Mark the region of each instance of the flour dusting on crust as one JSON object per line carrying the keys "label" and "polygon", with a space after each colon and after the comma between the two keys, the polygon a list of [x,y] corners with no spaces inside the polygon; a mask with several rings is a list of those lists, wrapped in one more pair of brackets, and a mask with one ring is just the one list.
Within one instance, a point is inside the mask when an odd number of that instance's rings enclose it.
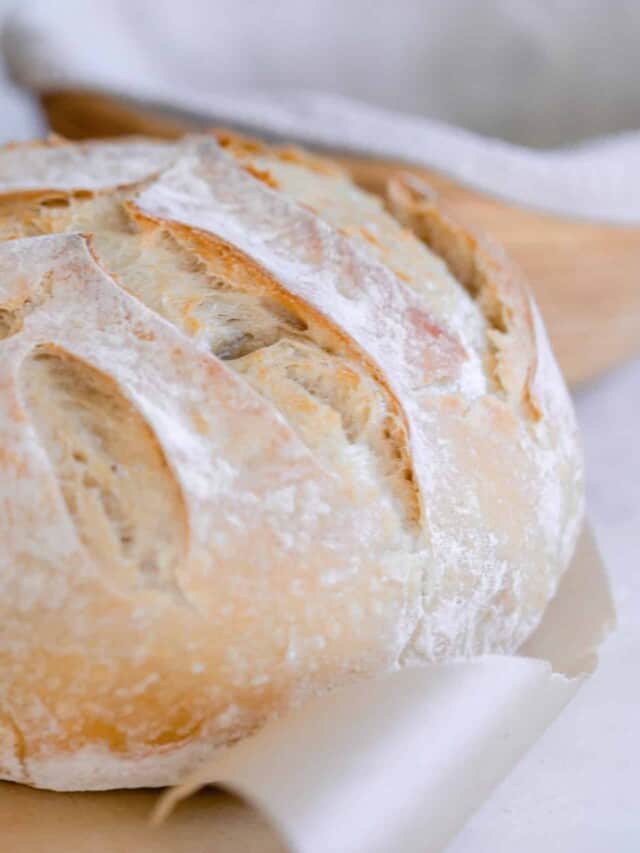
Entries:
{"label": "flour dusting on crust", "polygon": [[0,777],[63,790],[171,784],[215,750],[307,698],[359,677],[383,673],[406,663],[517,649],[537,625],[572,555],[583,512],[582,463],[573,413],[535,306],[501,254],[463,229],[415,186],[393,184],[387,208],[313,157],[202,135],[172,145],[141,140],[73,145],[58,141],[0,150],[0,656]]}

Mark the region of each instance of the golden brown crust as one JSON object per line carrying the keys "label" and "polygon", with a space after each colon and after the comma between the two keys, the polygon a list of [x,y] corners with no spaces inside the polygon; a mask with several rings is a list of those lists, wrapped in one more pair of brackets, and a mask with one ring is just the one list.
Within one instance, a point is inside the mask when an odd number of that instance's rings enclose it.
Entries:
{"label": "golden brown crust", "polygon": [[333,161],[294,145],[282,145],[270,146],[258,139],[244,135],[227,128],[214,128],[211,132],[220,146],[238,159],[249,158],[259,155],[268,155],[284,162],[295,163],[321,175],[345,176],[346,172]]}

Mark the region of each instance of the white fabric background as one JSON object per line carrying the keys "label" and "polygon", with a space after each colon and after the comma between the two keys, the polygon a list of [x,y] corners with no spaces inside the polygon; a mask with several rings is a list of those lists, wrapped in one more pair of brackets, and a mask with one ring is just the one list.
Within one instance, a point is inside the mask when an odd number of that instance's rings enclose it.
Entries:
{"label": "white fabric background", "polygon": [[[34,135],[42,132],[44,126],[36,106],[32,103],[31,99],[10,82],[1,57],[0,58],[0,143],[11,140],[28,139]],[[0,0],[0,28],[7,9],[13,4],[13,0]]]}
{"label": "white fabric background", "polygon": [[[184,14],[185,4],[156,0],[156,15],[173,17],[174,38],[164,57],[164,74],[194,81],[213,62],[222,82],[250,85],[257,76],[266,88],[288,85],[292,67],[307,67],[296,75],[296,84],[344,91],[384,105],[411,109],[531,144],[551,144],[640,125],[640,100],[637,81],[640,74],[640,5],[636,2],[523,2],[407,2],[324,2],[252,4],[242,26],[243,51],[237,51],[238,3],[218,0],[215,29],[188,54],[179,48],[180,36],[192,32],[205,6],[196,2],[192,18]],[[618,632],[604,644],[600,669],[562,715],[449,846],[450,853],[610,853],[636,853],[640,848],[640,680],[637,675],[640,646],[640,455],[640,360],[623,366],[575,395],[587,456],[590,511],[612,580],[620,621]],[[27,137],[41,131],[39,114],[31,102],[10,86],[0,71],[0,140]],[[349,36],[336,36],[336,50],[323,57],[314,33],[320,12],[330,6],[341,11],[331,19],[337,31],[359,33],[360,53],[349,52]],[[411,42],[399,39],[411,15],[415,23]],[[410,47],[419,48],[423,63],[417,66]],[[0,0],[0,18],[11,2]],[[292,15],[291,27],[284,27],[285,12]],[[460,44],[471,45],[468,51],[449,49]],[[148,17],[139,26],[155,26]]]}
{"label": "white fabric background", "polygon": [[[555,146],[602,134],[640,128],[640,104],[637,82],[640,71],[640,11],[635,0],[372,0],[181,0],[22,0],[28,18],[36,18],[35,7],[50,8],[49,20],[63,22],[72,44],[73,30],[92,25],[98,35],[74,43],[67,60],[71,69],[102,66],[110,81],[148,76],[196,92],[242,90],[285,91],[290,89],[339,93],[380,106],[423,115],[527,145]],[[127,36],[120,45],[108,41],[112,31]]]}
{"label": "white fabric background", "polygon": [[[535,5],[524,0],[508,5],[498,0],[475,5],[463,0],[445,4],[381,0],[367,18],[363,0],[283,0],[270,4],[195,0],[177,5],[171,0],[64,0],[31,0],[10,17],[1,43],[13,76],[32,92],[69,88],[89,88],[191,114],[204,125],[222,124],[298,142],[425,165],[468,185],[510,201],[567,216],[627,224],[640,222],[640,129],[601,137],[600,141],[567,148],[538,150],[437,120],[439,114],[476,127],[481,116],[489,132],[504,136],[525,118],[531,140],[555,134],[561,123],[574,129],[599,126],[612,109],[612,128],[634,117],[635,99],[619,100],[620,82],[616,76],[602,98],[592,94],[606,83],[609,63],[598,62],[596,33],[633,32],[633,18],[623,2],[607,7],[597,0],[584,4],[588,16],[573,14],[570,2]],[[628,40],[619,39],[612,55],[634,68]],[[578,69],[578,85],[573,81],[572,62]],[[407,112],[413,105],[424,114]]]}

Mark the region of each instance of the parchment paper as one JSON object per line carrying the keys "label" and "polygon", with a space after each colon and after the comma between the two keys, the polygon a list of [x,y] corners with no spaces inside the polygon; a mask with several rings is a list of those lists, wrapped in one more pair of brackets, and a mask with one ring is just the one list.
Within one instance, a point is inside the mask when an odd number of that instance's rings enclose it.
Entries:
{"label": "parchment paper", "polygon": [[152,792],[129,791],[94,794],[54,794],[6,784],[0,786],[0,849],[20,853],[86,853],[127,850],[142,853],[188,853],[213,850],[223,853],[293,851],[297,853],[436,853],[446,843],[573,696],[596,663],[596,648],[615,621],[606,576],[589,531],[585,531],[573,562],[540,627],[518,657],[493,656],[404,671],[385,678],[360,683],[304,705],[302,709],[266,726],[257,735],[221,752],[217,760],[199,771],[182,789],[169,793],[159,808],[165,815],[178,800],[208,781],[221,784],[253,803],[277,829],[240,801],[202,791],[179,805],[160,826],[150,827],[147,820],[158,796]]}

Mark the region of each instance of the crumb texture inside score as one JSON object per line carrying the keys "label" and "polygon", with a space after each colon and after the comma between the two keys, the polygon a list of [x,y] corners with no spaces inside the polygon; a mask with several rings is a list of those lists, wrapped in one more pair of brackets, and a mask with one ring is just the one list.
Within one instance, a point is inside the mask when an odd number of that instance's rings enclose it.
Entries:
{"label": "crumb texture inside score", "polygon": [[0,151],[0,506],[0,620],[0,777],[71,789],[171,784],[218,746],[240,737],[308,696],[404,663],[516,649],[536,627],[572,554],[582,517],[582,464],[571,405],[526,292],[503,258],[453,222],[411,184],[393,183],[386,203],[357,189],[333,164],[291,149],[272,149],[238,138],[195,137],[167,146],[144,141],[77,145],[47,142]]}
{"label": "crumb texture inside score", "polygon": [[78,536],[92,558],[110,580],[126,592],[144,587],[175,592],[176,567],[186,553],[186,515],[180,490],[149,427],[113,381],[87,364],[65,353],[41,345],[22,363],[20,385],[32,422],[47,453]]}

